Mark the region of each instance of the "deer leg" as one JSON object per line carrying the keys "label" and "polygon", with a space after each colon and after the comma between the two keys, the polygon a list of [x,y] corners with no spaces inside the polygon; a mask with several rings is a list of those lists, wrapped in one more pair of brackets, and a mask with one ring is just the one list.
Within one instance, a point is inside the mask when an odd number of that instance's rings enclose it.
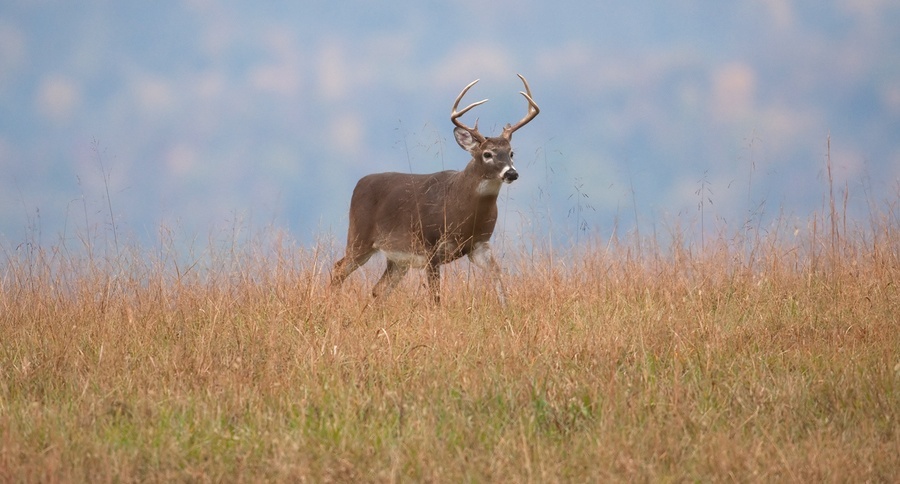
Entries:
{"label": "deer leg", "polygon": [[440,304],[440,265],[431,261],[426,268],[427,277],[429,289],[431,293],[432,299],[435,304]]}
{"label": "deer leg", "polygon": [[506,306],[506,291],[502,280],[500,267],[493,256],[489,242],[480,242],[475,244],[474,248],[468,255],[471,261],[480,268],[488,272],[491,279],[494,284],[501,306]]}
{"label": "deer leg", "polygon": [[340,285],[351,273],[359,267],[367,262],[374,252],[372,251],[355,254],[351,254],[351,251],[348,250],[346,255],[335,264],[332,272],[331,285],[334,286]]}
{"label": "deer leg", "polygon": [[408,266],[399,264],[389,259],[384,273],[374,287],[372,293],[375,298],[386,296],[392,291],[408,271]]}

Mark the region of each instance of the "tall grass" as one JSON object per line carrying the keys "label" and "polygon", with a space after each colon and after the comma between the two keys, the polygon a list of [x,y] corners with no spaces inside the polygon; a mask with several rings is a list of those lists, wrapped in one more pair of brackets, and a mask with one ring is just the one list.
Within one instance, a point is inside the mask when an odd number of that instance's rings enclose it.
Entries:
{"label": "tall grass", "polygon": [[731,480],[744,481],[895,481],[900,480],[900,325],[900,221],[895,200],[873,205],[868,221],[846,221],[832,194],[827,208],[800,224],[782,218],[764,230],[719,228],[698,246],[674,223],[665,239],[618,238],[584,241],[567,254],[533,251],[507,255],[509,308],[498,307],[487,282],[461,262],[444,268],[443,305],[427,305],[423,277],[415,273],[386,300],[368,305],[367,294],[380,267],[354,275],[342,289],[330,292],[325,283],[336,254],[327,242],[303,248],[275,228],[251,237],[214,238],[198,249],[178,249],[171,231],[161,230],[157,247],[141,247],[116,236],[114,251],[88,237],[45,248],[34,245],[4,247],[0,288],[0,481],[394,481],[398,480],[481,481]]}

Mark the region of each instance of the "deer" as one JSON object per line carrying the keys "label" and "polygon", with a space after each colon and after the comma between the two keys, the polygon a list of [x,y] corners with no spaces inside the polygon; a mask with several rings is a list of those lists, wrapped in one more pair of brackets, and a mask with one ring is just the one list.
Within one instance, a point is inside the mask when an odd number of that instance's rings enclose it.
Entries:
{"label": "deer", "polygon": [[509,184],[518,179],[518,173],[514,165],[514,153],[510,143],[513,133],[533,120],[541,111],[532,96],[529,84],[521,74],[517,74],[526,89],[519,92],[528,102],[527,114],[515,125],[507,124],[499,137],[486,137],[479,132],[477,118],[472,128],[463,124],[459,118],[489,99],[472,103],[458,111],[461,100],[479,79],[468,84],[455,99],[450,115],[455,139],[460,147],[472,156],[463,171],[447,170],[429,174],[414,174],[390,172],[366,175],[358,181],[353,191],[350,203],[347,243],[344,257],[335,263],[332,272],[331,287],[340,286],[347,277],[381,250],[388,264],[372,291],[373,299],[384,298],[393,290],[411,268],[425,268],[432,301],[440,304],[440,266],[466,256],[479,268],[488,272],[495,287],[500,304],[505,307],[507,295],[501,276],[501,269],[492,252],[490,242],[498,216],[497,199],[503,184]]}

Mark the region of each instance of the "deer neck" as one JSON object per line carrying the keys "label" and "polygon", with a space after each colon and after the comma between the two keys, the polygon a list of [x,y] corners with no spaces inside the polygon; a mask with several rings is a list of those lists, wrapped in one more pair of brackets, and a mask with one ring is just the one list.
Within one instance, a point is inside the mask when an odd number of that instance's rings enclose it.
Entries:
{"label": "deer neck", "polygon": [[472,160],[463,171],[458,173],[459,177],[458,179],[459,185],[457,188],[460,192],[468,194],[469,199],[475,201],[480,205],[483,204],[494,205],[503,183],[501,179],[497,178],[485,178],[476,168],[474,160]]}

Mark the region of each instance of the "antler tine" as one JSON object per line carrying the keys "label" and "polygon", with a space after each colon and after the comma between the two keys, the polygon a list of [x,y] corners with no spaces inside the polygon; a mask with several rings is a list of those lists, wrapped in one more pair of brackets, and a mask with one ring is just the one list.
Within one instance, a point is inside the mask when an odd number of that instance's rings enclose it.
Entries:
{"label": "antler tine", "polygon": [[525,87],[525,92],[519,91],[525,97],[529,105],[527,115],[514,125],[507,124],[503,131],[502,135],[505,139],[509,140],[514,132],[529,122],[539,114],[540,110],[532,97],[530,87],[525,77],[520,74],[516,74],[522,81]]}
{"label": "antler tine", "polygon": [[464,88],[456,99],[451,112],[451,120],[455,125],[472,133],[474,136],[481,137],[480,133],[478,133],[477,120],[474,128],[470,128],[461,123],[458,119],[460,117],[473,108],[488,101],[488,98],[471,104],[460,111],[457,111],[458,105],[469,89],[477,83],[481,79],[476,79]]}

